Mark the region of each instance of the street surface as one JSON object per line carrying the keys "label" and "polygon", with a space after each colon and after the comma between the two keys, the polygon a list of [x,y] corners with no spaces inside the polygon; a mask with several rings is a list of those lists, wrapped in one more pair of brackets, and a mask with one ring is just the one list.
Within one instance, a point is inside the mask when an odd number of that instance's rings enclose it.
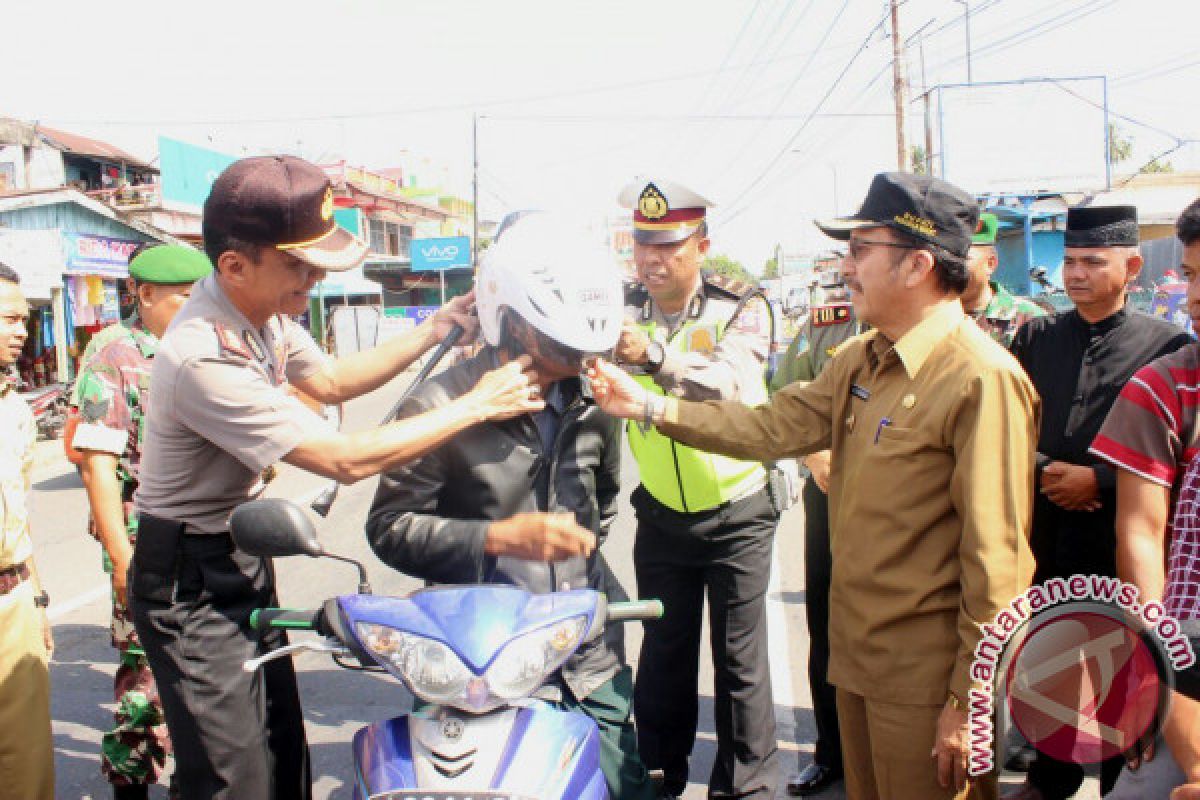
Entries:
{"label": "street surface", "polygon": [[[77,472],[63,459],[60,442],[40,442],[34,481],[33,506],[35,553],[52,602],[50,610],[57,645],[51,670],[58,797],[98,799],[112,796],[99,771],[99,741],[111,722],[114,655],[108,635],[108,583],[100,568],[100,546],[86,534],[86,498]],[[324,656],[306,653],[296,658],[313,762],[315,798],[350,798],[352,769],[347,742],[358,727],[408,711],[412,697],[393,677],[343,671]],[[768,599],[771,668],[783,778],[795,770],[798,758],[806,764],[815,735],[806,675],[807,631],[804,619],[802,511],[798,506],[785,515],[779,528]],[[375,478],[343,488],[330,516],[317,527],[327,549],[365,562],[376,594],[402,594],[419,587],[419,583],[384,566],[369,549],[362,529],[376,486]],[[344,563],[295,557],[278,561],[281,604],[292,608],[313,607],[330,595],[355,591],[355,570]],[[637,484],[636,466],[627,452],[623,465],[623,507],[604,549],[612,568],[632,595],[635,585],[631,558],[635,519],[625,498]],[[702,654],[700,724],[686,800],[702,800],[716,745],[712,717],[712,669]],[[385,415],[403,383],[403,376],[387,388],[347,405],[346,430],[373,426]],[[268,495],[292,498],[306,505],[325,484],[323,479],[283,466]],[[628,653],[635,666],[642,629],[635,623],[626,626]],[[845,797],[839,787],[820,796],[834,800]]]}

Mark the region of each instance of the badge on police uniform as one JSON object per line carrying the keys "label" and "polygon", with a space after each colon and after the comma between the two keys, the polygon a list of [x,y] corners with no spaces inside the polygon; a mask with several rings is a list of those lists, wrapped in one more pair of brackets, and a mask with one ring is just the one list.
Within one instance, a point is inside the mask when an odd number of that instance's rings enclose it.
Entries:
{"label": "badge on police uniform", "polygon": [[710,355],[716,350],[716,333],[715,326],[697,326],[688,330],[685,342],[685,349],[689,352],[695,352]]}
{"label": "badge on police uniform", "polygon": [[811,313],[811,322],[814,327],[826,327],[838,324],[849,322],[851,317],[849,305],[837,305],[835,306],[820,306],[813,309]]}

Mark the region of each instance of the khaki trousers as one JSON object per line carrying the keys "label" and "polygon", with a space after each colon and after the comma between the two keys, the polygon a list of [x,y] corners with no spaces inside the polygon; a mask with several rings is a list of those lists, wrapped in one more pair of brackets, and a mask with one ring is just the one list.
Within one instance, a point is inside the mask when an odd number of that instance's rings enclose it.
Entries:
{"label": "khaki trousers", "polygon": [[931,755],[941,706],[905,705],[872,700],[837,688],[836,698],[842,745],[847,800],[995,800],[998,794],[995,773],[982,777],[960,793],[938,785],[936,764]]}
{"label": "khaki trousers", "polygon": [[0,800],[54,800],[53,750],[49,701],[49,672],[41,622],[42,612],[33,605],[32,584],[28,580],[0,598]]}

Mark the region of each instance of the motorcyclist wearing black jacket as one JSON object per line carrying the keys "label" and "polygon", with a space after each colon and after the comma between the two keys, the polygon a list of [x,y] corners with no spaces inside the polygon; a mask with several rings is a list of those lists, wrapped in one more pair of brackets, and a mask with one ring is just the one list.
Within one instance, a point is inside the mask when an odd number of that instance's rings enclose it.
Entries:
{"label": "motorcyclist wearing black jacket", "polygon": [[[531,356],[546,409],[499,423],[481,423],[424,457],[383,475],[367,523],[368,540],[381,560],[407,574],[435,583],[490,583],[516,585],[537,593],[591,587],[619,600],[624,595],[598,549],[616,515],[620,459],[620,428],[597,408],[580,373],[586,356],[612,349],[621,330],[622,294],[618,273],[607,254],[550,214],[523,215],[488,251],[477,277],[477,305],[487,345],[479,354],[425,382],[406,400],[400,416],[416,415],[449,402],[469,390],[483,373],[524,353]],[[620,626],[611,626],[604,637],[582,647],[561,667],[559,679],[544,688],[543,697],[564,709],[585,712],[596,721],[601,737],[601,766],[612,798],[648,800],[655,794],[639,756],[631,720],[632,674],[624,659]]]}

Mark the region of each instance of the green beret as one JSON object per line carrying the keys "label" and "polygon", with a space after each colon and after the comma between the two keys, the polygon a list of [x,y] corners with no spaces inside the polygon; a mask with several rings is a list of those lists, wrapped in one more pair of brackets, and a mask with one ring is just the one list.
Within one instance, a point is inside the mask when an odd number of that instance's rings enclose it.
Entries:
{"label": "green beret", "polygon": [[211,272],[212,266],[204,252],[188,247],[176,245],[158,245],[145,250],[129,263],[129,275],[139,281],[157,284],[180,284],[193,283]]}
{"label": "green beret", "polygon": [[972,238],[972,244],[994,245],[997,237],[998,229],[998,216],[989,212],[984,212],[980,214],[975,233]]}

